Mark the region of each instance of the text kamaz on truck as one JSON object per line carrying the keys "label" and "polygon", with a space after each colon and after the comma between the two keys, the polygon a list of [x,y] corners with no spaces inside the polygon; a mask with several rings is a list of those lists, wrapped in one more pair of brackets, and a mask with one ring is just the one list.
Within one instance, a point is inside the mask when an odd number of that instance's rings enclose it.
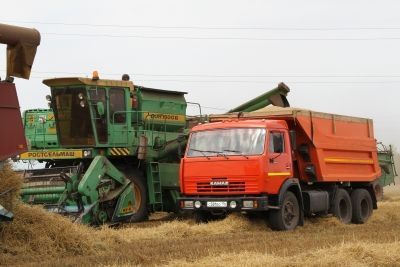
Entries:
{"label": "text kamaz on truck", "polygon": [[373,183],[381,174],[377,156],[376,142],[374,138],[372,120],[314,112],[306,110],[289,108],[267,109],[262,112],[246,113],[240,119],[228,115],[212,118],[214,122],[197,126],[192,129],[185,155],[180,166],[180,184],[183,197],[179,201],[183,210],[193,210],[201,220],[205,220],[234,211],[253,213],[258,212],[265,213],[271,228],[278,230],[290,230],[303,223],[304,215],[333,214],[345,223],[364,223],[371,216],[373,209],[377,208],[376,199],[373,188]]}

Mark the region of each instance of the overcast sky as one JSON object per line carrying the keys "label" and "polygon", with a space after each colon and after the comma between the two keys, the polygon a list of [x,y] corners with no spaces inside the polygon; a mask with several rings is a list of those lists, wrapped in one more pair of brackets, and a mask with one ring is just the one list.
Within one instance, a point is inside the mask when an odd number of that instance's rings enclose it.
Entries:
{"label": "overcast sky", "polygon": [[[184,91],[188,92],[187,100],[202,103],[205,113],[222,113],[274,87],[283,80],[291,89],[289,97],[290,105],[326,112],[365,117],[374,119],[376,138],[400,147],[400,12],[400,1],[254,1],[205,1],[148,1],[13,1],[2,1],[0,22],[36,28],[42,33],[42,39],[33,68],[32,76],[29,81],[16,79],[22,110],[46,106],[45,96],[50,90],[40,82],[45,78],[67,76],[90,76],[93,70],[98,70],[102,78],[119,79],[123,73],[129,73],[134,83],[149,87]],[[0,76],[5,77],[5,45],[0,52]]]}

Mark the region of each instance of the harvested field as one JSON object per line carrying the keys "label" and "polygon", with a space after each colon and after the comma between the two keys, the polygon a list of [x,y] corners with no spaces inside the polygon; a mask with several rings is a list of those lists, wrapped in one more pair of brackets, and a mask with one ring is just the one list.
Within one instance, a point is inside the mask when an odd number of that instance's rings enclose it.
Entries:
{"label": "harvested field", "polygon": [[274,232],[268,229],[262,219],[250,220],[245,215],[231,215],[225,220],[197,226],[191,219],[177,220],[163,217],[163,214],[156,214],[150,222],[126,225],[118,229],[104,227],[96,229],[71,223],[69,220],[58,215],[45,212],[39,207],[31,207],[24,204],[18,204],[14,210],[16,218],[13,223],[3,223],[0,227],[0,264],[5,265],[103,265],[107,266],[132,265],[160,265],[183,266],[191,265],[212,266],[240,265],[255,266],[293,266],[306,265],[317,266],[321,265],[346,266],[391,266],[400,264],[400,191],[398,187],[389,187],[384,202],[379,203],[379,208],[368,223],[364,225],[343,225],[333,217],[308,219],[304,227],[300,227],[292,232]]}

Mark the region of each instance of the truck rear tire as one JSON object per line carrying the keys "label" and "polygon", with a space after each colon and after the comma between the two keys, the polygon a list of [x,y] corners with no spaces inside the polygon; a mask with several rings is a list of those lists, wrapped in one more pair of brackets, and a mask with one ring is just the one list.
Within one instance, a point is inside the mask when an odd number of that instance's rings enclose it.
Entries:
{"label": "truck rear tire", "polygon": [[147,191],[147,187],[143,177],[139,175],[135,175],[133,176],[128,176],[132,183],[131,185],[134,192],[135,197],[134,212],[135,212],[130,219],[130,222],[139,222],[148,220],[148,215],[147,198],[148,200]]}
{"label": "truck rear tire", "polygon": [[351,222],[352,218],[352,202],[350,197],[348,193],[345,189],[339,188],[336,192],[333,205],[333,213],[341,222],[345,224],[349,224]]}
{"label": "truck rear tire", "polygon": [[268,221],[271,229],[280,231],[287,230],[294,230],[299,223],[300,219],[300,209],[298,200],[294,193],[287,191],[283,197],[282,203],[279,210],[273,210],[269,211],[269,216]]}
{"label": "truck rear tire", "polygon": [[352,206],[352,222],[356,224],[363,224],[369,219],[373,212],[373,206],[372,199],[370,194],[367,190],[363,189],[357,189],[352,192],[351,196]]}

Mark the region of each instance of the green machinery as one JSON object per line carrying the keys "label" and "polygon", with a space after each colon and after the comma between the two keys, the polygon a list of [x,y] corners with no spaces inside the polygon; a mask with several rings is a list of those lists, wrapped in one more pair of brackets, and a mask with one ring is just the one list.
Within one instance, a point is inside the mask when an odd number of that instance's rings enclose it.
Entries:
{"label": "green machinery", "polygon": [[393,151],[392,146],[388,147],[381,143],[378,143],[378,157],[380,166],[382,171],[382,175],[381,176],[375,184],[374,187],[375,193],[379,201],[383,198],[383,187],[390,185],[395,183],[395,177],[398,175],[395,167]]}
{"label": "green machinery", "polygon": [[[134,85],[125,74],[122,80],[104,80],[97,77],[89,78],[58,78],[43,81],[51,88],[51,96],[46,96],[54,114],[58,144],[49,144],[47,135],[54,132],[44,128],[52,128],[51,111],[41,110],[27,111],[24,119],[27,138],[31,141],[31,150],[20,155],[20,160],[38,160],[46,163],[46,169],[26,170],[24,174],[25,182],[21,195],[25,202],[36,204],[44,204],[48,209],[62,213],[75,214],[82,222],[92,224],[122,221],[141,221],[147,219],[149,212],[160,211],[174,212],[178,210],[177,201],[179,194],[179,165],[181,156],[185,148],[189,124],[186,114],[187,103],[183,92],[154,89]],[[289,90],[286,86],[280,86],[258,97],[239,109],[250,108],[257,102],[263,102],[261,107],[271,104],[287,103],[286,96]],[[28,116],[36,117],[36,126]],[[40,118],[46,116],[46,120]]]}
{"label": "green machinery", "polygon": [[30,109],[23,112],[23,121],[25,136],[30,150],[35,149],[51,148],[55,148],[59,147],[59,144],[56,132],[56,123],[54,117],[54,112],[50,109]]}

